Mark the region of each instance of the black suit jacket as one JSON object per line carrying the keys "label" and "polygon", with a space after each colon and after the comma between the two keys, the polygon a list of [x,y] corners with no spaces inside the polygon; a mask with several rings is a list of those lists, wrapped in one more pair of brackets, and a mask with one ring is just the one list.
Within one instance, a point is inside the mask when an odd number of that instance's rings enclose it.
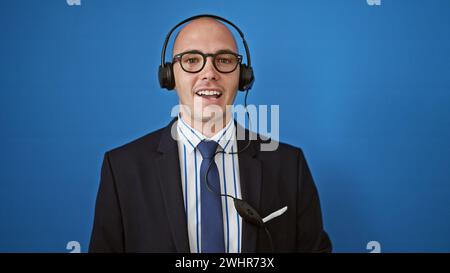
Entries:
{"label": "black suit jacket", "polygon": [[[90,252],[190,252],[183,198],[177,142],[171,136],[171,129],[174,119],[168,126],[120,147],[105,153],[101,174],[101,179],[96,204],[94,222],[89,249]],[[323,228],[320,204],[318,194],[302,151],[292,146],[280,143],[278,149],[270,152],[260,151],[261,140],[252,140],[250,146],[239,155],[239,167],[242,198],[255,208],[263,217],[287,205],[289,209],[282,215],[268,222],[267,227],[272,237],[274,252],[331,252],[331,242]],[[242,252],[270,252],[271,248],[265,231],[243,221],[242,230]],[[248,140],[238,140],[239,152],[247,145]]]}

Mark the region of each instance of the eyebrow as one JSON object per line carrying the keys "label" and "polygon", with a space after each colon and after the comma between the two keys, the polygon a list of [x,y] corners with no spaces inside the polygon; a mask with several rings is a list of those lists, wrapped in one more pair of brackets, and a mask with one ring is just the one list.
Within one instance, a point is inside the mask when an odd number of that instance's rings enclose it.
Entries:
{"label": "eyebrow", "polygon": [[[239,54],[239,53],[234,51],[230,49],[219,49],[212,53],[214,54],[221,52],[219,53],[228,53]],[[199,52],[201,53],[208,54],[200,50],[196,49],[187,49],[173,55],[173,57],[180,54],[187,52]]]}

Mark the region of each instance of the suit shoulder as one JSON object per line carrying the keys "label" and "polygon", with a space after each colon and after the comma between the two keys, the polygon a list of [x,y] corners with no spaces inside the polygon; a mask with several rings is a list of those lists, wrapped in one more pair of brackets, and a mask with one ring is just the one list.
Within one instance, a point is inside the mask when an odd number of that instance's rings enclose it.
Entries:
{"label": "suit shoulder", "polygon": [[152,151],[156,151],[162,132],[165,128],[161,128],[145,135],[135,139],[127,143],[112,149],[106,152],[108,155],[115,157],[119,157],[138,154],[144,151],[150,152]]}
{"label": "suit shoulder", "polygon": [[303,151],[301,147],[298,147],[287,143],[281,142],[278,144],[280,145],[280,149],[286,152],[293,153],[293,154],[302,156],[303,155]]}
{"label": "suit shoulder", "polygon": [[299,161],[305,160],[305,157],[302,148],[284,142],[280,142],[273,140],[259,141],[259,154],[262,159],[279,160],[283,162],[290,161],[294,161],[301,160]]}

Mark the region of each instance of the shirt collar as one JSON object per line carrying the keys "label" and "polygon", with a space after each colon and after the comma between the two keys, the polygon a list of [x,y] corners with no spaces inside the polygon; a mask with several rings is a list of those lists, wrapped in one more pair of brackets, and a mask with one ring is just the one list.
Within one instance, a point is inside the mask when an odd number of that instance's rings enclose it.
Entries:
{"label": "shirt collar", "polygon": [[212,140],[218,143],[221,148],[226,152],[230,152],[232,147],[234,144],[236,136],[235,131],[235,127],[234,120],[231,118],[227,125],[212,137],[208,138],[198,131],[190,126],[183,120],[179,113],[178,118],[177,125],[178,139],[185,145],[188,152],[191,153],[197,146],[202,140]]}

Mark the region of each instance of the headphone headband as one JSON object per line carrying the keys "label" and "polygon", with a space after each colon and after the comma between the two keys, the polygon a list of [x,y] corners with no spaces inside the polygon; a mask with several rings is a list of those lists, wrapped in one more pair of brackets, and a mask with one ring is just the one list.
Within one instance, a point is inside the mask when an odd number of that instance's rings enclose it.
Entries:
{"label": "headphone headband", "polygon": [[187,22],[192,21],[196,19],[204,17],[211,18],[221,21],[222,21],[232,26],[239,34],[241,38],[244,45],[245,50],[247,59],[247,64],[250,68],[251,64],[250,53],[248,47],[246,40],[245,40],[243,32],[234,24],[228,20],[224,18],[215,15],[209,14],[200,14],[202,15],[198,15],[190,17],[180,22],[171,29],[167,35],[165,41],[163,45],[161,56],[161,64],[164,68],[165,62],[165,57],[166,49],[172,34],[178,27],[186,23]]}

